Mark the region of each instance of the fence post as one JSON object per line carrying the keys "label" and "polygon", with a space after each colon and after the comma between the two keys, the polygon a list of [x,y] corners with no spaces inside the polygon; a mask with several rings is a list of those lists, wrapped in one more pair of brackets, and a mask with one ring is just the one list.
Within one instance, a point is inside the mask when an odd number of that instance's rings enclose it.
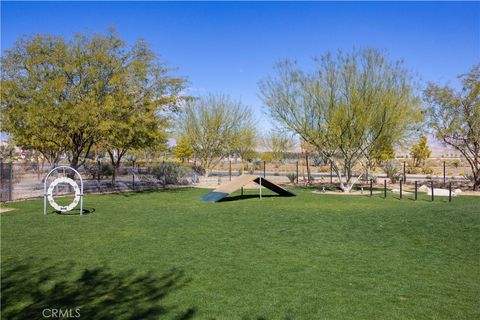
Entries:
{"label": "fence post", "polygon": [[417,195],[418,187],[418,183],[419,182],[415,181],[415,200],[417,200]]}
{"label": "fence post", "polygon": [[402,199],[402,190],[403,192],[402,188],[403,184],[401,179],[400,181],[400,199]]}
{"label": "fence post", "polygon": [[370,197],[372,197],[373,191],[373,179],[370,179]]}
{"label": "fence post", "polygon": [[96,167],[96,174],[97,182],[99,185],[100,181],[100,175],[99,177],[100,171],[100,160],[97,160]]}
{"label": "fence post", "polygon": [[330,184],[333,184],[333,163],[331,160],[330,165]]}
{"label": "fence post", "polygon": [[166,174],[165,165],[165,161],[163,161],[163,171],[162,169],[163,173],[163,188],[167,187],[166,186]]}
{"label": "fence post", "polygon": [[232,176],[232,172],[231,159],[229,161],[229,181],[231,181]]}
{"label": "fence post", "polygon": [[387,181],[388,180],[384,179],[384,198],[388,197],[387,196]]}
{"label": "fence post", "polygon": [[0,159],[0,201],[3,201],[4,199],[4,195],[6,190],[4,188],[4,183],[3,185],[4,177],[4,164],[3,159]]}
{"label": "fence post", "polygon": [[4,191],[5,193],[4,187],[3,189],[4,171],[4,164],[3,159],[0,159],[0,201],[3,201]]}
{"label": "fence post", "polygon": [[297,159],[296,166],[296,182],[298,186],[299,178],[299,162]]}
{"label": "fence post", "polygon": [[433,203],[434,200],[434,183],[432,179],[431,184],[431,199]]}
{"label": "fence post", "polygon": [[443,161],[443,185],[445,188],[446,184],[446,161]]}
{"label": "fence post", "polygon": [[9,201],[12,201],[13,199],[12,193],[13,189],[13,171],[14,169],[13,164],[11,161],[9,164],[10,169],[9,172]]}
{"label": "fence post", "polygon": [[404,161],[403,166],[403,182],[406,183],[406,161]]}
{"label": "fence post", "polygon": [[260,186],[259,191],[260,199],[261,201],[262,197],[262,177],[259,178]]}
{"label": "fence post", "polygon": [[265,179],[266,175],[266,161],[263,161],[263,176]]}
{"label": "fence post", "polygon": [[452,190],[451,192],[452,184],[450,180],[449,185],[449,202],[451,202],[452,198]]}
{"label": "fence post", "polygon": [[132,164],[132,188],[135,189],[135,162],[133,159]]}

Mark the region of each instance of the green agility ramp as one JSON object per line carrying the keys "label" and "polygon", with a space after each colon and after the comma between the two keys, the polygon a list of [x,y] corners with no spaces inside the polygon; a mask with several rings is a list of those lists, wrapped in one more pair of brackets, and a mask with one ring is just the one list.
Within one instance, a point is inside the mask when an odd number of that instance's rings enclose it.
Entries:
{"label": "green agility ramp", "polygon": [[276,193],[281,196],[295,196],[295,194],[283,188],[278,185],[273,183],[262,177],[254,175],[243,175],[226,184],[221,186],[213,191],[202,197],[202,200],[208,202],[218,202],[232,193],[243,187],[249,183],[254,182]]}

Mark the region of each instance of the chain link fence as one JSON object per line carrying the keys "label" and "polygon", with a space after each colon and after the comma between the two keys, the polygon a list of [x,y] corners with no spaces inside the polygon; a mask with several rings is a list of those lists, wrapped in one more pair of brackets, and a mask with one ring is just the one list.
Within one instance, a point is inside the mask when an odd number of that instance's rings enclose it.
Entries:
{"label": "chain link fence", "polygon": [[[193,161],[182,163],[172,161],[154,162],[140,162],[124,161],[117,170],[113,182],[113,167],[109,162],[103,161],[95,162],[91,161],[80,167],[79,171],[84,180],[84,193],[114,192],[153,189],[184,186],[197,186],[214,188],[229,181],[242,174],[253,174],[264,177],[277,184],[304,185],[322,185],[337,184],[338,180],[329,163],[316,159],[307,159],[299,157],[293,157],[279,161],[264,161],[260,160],[245,162],[235,159],[221,161],[212,171],[208,177],[204,176],[204,171]],[[392,182],[398,182],[401,178],[405,184],[414,184],[414,181],[423,182],[432,182],[437,186],[442,187],[451,182],[457,187],[464,188],[471,188],[471,170],[458,160],[429,159],[425,168],[420,168],[409,165],[408,160],[398,159],[395,162],[396,171]],[[52,168],[51,166],[34,162],[18,162],[14,163],[0,162],[1,184],[1,202],[39,197],[43,196],[44,190],[43,179]],[[356,167],[354,176],[362,175],[358,182],[359,185],[368,184],[370,179],[382,184],[384,179],[391,179],[380,166],[376,171],[366,174],[361,167]],[[70,191],[61,189],[58,194]]]}
{"label": "chain link fence", "polygon": [[[126,163],[121,165],[117,170],[115,176],[115,181],[113,181],[113,167],[108,162],[99,162],[92,165],[81,166],[78,170],[82,177],[84,185],[84,193],[94,193],[128,191],[136,191],[150,189],[184,186],[192,185],[193,183],[198,182],[198,174],[190,167],[176,163],[171,163],[167,162],[163,163],[139,166]],[[1,202],[40,197],[44,195],[44,178],[53,167],[46,165],[39,165],[35,163],[7,163],[1,162],[0,166],[1,170]],[[47,183],[51,183],[54,179],[63,174],[62,169],[61,171],[48,179]],[[69,193],[69,188],[56,190],[56,194]],[[72,179],[77,180],[77,177],[71,176]],[[56,165],[69,165],[65,163]]]}

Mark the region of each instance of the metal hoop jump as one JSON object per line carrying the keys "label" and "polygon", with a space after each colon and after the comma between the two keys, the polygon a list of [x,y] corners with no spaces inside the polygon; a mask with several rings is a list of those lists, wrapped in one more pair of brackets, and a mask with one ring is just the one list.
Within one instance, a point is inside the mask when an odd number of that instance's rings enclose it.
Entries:
{"label": "metal hoop jump", "polygon": [[[58,211],[63,212],[67,212],[73,210],[80,202],[80,215],[83,215],[83,180],[79,172],[73,168],[68,166],[59,166],[54,168],[45,176],[44,181],[44,214],[47,215],[47,200],[52,207]],[[55,201],[53,197],[53,189],[60,183],[66,183],[72,186],[75,193],[75,197],[73,201],[70,205],[66,206],[59,206]],[[50,175],[54,172],[62,168],[65,173],[65,169],[71,170],[79,177],[80,183],[80,189],[77,184],[73,179],[66,177],[61,177],[54,180],[47,189],[47,181]]]}

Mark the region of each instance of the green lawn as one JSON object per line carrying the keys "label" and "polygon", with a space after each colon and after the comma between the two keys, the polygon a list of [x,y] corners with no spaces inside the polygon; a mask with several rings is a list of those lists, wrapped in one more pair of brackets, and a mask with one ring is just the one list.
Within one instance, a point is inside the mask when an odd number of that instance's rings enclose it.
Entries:
{"label": "green lawn", "polygon": [[287,198],[268,196],[260,200],[254,196],[220,203],[205,203],[198,200],[207,191],[199,189],[181,189],[167,191],[106,195],[86,195],[85,207],[93,212],[85,216],[49,214],[44,217],[42,199],[8,204],[18,210],[1,215],[2,301],[2,319],[40,319],[43,308],[80,308],[81,319],[427,319],[480,319],[480,198],[462,196],[449,203],[443,197],[432,203],[424,196],[416,202],[409,199],[400,200],[391,195],[385,200],[380,197],[330,196],[312,194],[309,190],[296,189],[297,197]]}

